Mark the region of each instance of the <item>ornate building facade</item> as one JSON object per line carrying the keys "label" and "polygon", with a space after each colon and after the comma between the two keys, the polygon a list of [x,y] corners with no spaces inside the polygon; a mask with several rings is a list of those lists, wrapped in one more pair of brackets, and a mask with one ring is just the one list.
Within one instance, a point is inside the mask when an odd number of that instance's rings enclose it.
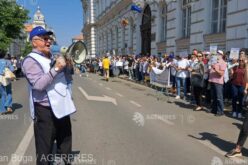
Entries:
{"label": "ornate building facade", "polygon": [[[137,54],[141,53],[144,55],[148,54],[155,55],[161,54],[172,51],[178,54],[182,52],[191,52],[194,48],[202,50],[209,50],[210,45],[217,45],[218,49],[227,50],[234,48],[248,47],[248,0],[82,0],[84,11],[84,27],[83,32],[90,55],[101,55],[108,52],[113,55],[126,54]],[[139,3],[142,8],[142,13],[131,11],[131,6],[135,1]],[[128,20],[128,24],[124,27],[121,23],[123,19]]]}

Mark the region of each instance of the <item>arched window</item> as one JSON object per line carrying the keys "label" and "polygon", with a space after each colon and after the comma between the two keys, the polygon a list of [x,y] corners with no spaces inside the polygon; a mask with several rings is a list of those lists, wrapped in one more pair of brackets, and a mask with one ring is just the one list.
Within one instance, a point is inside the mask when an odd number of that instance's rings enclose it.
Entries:
{"label": "arched window", "polygon": [[109,49],[109,34],[107,30],[106,32],[106,51],[110,50]]}
{"label": "arched window", "polygon": [[118,26],[116,26],[115,33],[115,38],[116,44],[115,42],[116,46],[115,48],[118,49],[118,47],[119,39],[118,41],[119,35],[118,37],[119,33]]}
{"label": "arched window", "polygon": [[161,35],[161,41],[166,41],[167,33],[167,5],[163,5],[161,12],[161,33],[160,31]]}
{"label": "arched window", "polygon": [[182,37],[184,37],[185,38],[190,36],[190,32],[191,20],[191,0],[183,0],[182,9],[183,14],[182,17],[183,21],[182,19]]}
{"label": "arched window", "polygon": [[134,22],[132,18],[130,18],[129,21],[129,42],[128,46],[131,47],[133,47],[133,35],[134,31],[133,33],[134,29]]}
{"label": "arched window", "polygon": [[125,48],[125,26],[122,26],[122,48]]}
{"label": "arched window", "polygon": [[112,52],[113,44],[113,33],[111,28],[110,30],[110,49]]}
{"label": "arched window", "polygon": [[226,21],[227,5],[227,0],[212,0],[212,15],[211,32],[214,33],[218,33],[225,32],[226,30]]}

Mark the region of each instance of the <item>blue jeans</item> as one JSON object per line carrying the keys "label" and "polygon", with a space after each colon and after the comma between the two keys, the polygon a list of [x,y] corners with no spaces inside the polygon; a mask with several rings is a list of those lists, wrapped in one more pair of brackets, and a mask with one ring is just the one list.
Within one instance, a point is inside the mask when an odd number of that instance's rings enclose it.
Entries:
{"label": "blue jeans", "polygon": [[223,95],[223,84],[211,83],[211,87],[212,95],[213,99],[212,112],[216,114],[216,113],[221,114],[222,114],[224,110]]}
{"label": "blue jeans", "polygon": [[133,79],[134,75],[133,70],[132,68],[128,68],[128,74],[130,79]]}
{"label": "blue jeans", "polygon": [[175,86],[176,88],[176,77],[172,75],[170,75],[170,80],[172,84],[173,89]]}
{"label": "blue jeans", "polygon": [[187,83],[186,78],[176,77],[177,92],[177,95],[180,96],[180,93],[181,83],[182,81],[184,92],[184,97],[188,96],[187,95]]}
{"label": "blue jeans", "polygon": [[12,89],[11,82],[10,84],[5,87],[6,86],[0,85],[1,104],[0,111],[1,112],[5,112],[9,106],[11,109],[12,105]]}
{"label": "blue jeans", "polygon": [[[242,111],[242,106],[244,94],[244,87],[242,86],[234,85],[230,86],[232,87],[232,111],[235,112],[241,113]],[[238,107],[237,105],[237,101],[239,102]]]}

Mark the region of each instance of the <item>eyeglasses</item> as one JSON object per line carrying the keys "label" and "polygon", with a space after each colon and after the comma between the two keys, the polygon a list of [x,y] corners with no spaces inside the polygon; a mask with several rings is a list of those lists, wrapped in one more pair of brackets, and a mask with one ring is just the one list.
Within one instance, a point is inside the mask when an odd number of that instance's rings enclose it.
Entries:
{"label": "eyeglasses", "polygon": [[32,40],[38,40],[42,41],[47,42],[50,40],[50,42],[53,42],[53,39],[49,37],[38,37],[40,38],[35,38]]}

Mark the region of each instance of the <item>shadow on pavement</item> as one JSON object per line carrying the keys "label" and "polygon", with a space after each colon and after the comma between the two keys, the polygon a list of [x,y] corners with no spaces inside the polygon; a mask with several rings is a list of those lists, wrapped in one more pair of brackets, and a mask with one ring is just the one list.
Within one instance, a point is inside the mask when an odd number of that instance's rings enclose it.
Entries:
{"label": "shadow on pavement", "polygon": [[17,103],[13,103],[12,106],[13,111],[17,111],[15,110],[20,109],[23,107],[22,104]]}
{"label": "shadow on pavement", "polygon": [[189,109],[193,109],[195,106],[190,104],[182,103],[184,102],[174,101],[174,103],[180,107]]}
{"label": "shadow on pavement", "polygon": [[[192,135],[188,135],[189,137],[199,140],[206,141],[206,140],[210,142],[217,147],[223,151],[227,152],[233,149],[234,147],[235,149],[235,143],[227,141],[218,137],[218,135],[206,132],[199,133],[199,135],[203,136],[201,137],[196,137]],[[248,149],[244,148],[243,147],[242,152],[243,156],[248,156]],[[234,141],[238,139],[238,134],[237,137]]]}
{"label": "shadow on pavement", "polygon": [[242,125],[243,124],[237,123],[231,123],[234,125],[239,129],[241,129]]}

